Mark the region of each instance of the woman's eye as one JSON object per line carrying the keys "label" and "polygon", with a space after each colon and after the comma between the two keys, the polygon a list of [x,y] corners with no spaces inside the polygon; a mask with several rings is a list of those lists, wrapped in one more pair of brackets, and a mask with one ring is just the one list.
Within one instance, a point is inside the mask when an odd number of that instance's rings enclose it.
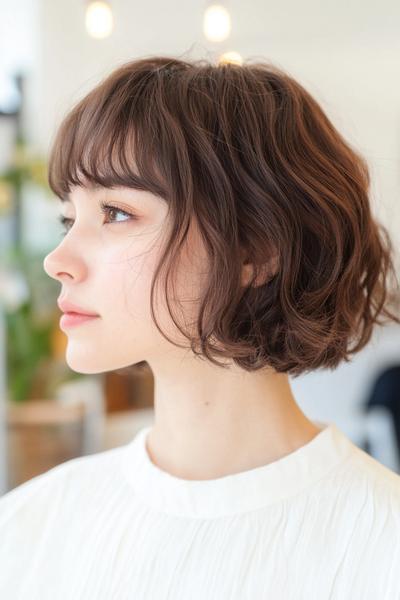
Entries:
{"label": "woman's eye", "polygon": [[64,228],[60,235],[64,237],[71,227],[72,219],[67,218],[60,214],[59,219],[60,222]]}
{"label": "woman's eye", "polygon": [[[122,215],[127,218],[123,220],[116,220],[115,218],[111,218],[107,223],[113,224],[117,224],[124,223],[130,220],[135,220],[137,219],[136,215],[127,212],[115,206],[104,204],[106,203],[101,203],[101,212],[107,216],[113,213]],[[64,226],[64,230],[61,234],[61,236],[65,236],[66,234],[71,228],[73,224],[74,220],[60,215],[59,218],[60,223]]]}

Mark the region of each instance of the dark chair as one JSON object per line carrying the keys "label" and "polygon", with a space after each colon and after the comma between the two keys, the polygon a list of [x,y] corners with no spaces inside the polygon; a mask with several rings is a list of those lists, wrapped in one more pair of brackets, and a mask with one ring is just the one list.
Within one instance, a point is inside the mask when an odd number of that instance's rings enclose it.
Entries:
{"label": "dark chair", "polygon": [[400,460],[400,364],[396,364],[383,370],[376,379],[364,406],[365,412],[367,412],[373,407],[379,406],[384,407],[388,410],[393,420],[396,435],[396,439],[399,457]]}

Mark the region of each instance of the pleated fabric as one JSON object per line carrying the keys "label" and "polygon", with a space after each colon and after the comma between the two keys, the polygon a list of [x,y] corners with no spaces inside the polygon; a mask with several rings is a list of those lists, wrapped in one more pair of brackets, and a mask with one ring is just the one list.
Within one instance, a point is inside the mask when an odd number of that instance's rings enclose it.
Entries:
{"label": "pleated fabric", "polygon": [[98,453],[69,460],[11,490],[0,498],[0,599],[5,600],[353,600],[400,600],[400,476],[377,461],[356,445],[333,423],[313,422],[321,431],[305,445],[273,463],[216,479],[192,481],[175,477],[157,467],[150,459],[145,440],[152,426],[142,428],[128,444]]}

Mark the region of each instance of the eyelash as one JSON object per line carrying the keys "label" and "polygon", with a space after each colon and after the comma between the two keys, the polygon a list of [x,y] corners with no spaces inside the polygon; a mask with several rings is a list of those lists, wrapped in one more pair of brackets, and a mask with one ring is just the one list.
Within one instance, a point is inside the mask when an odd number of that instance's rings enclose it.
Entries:
{"label": "eyelash", "polygon": [[[109,211],[114,211],[122,214],[125,216],[130,217],[130,219],[137,220],[137,216],[133,214],[121,209],[116,206],[110,205],[103,202],[100,203],[102,213],[107,215]],[[61,234],[62,237],[66,235],[72,226],[73,219],[67,218],[60,214],[59,219],[60,223],[66,228]],[[129,219],[127,221],[112,223],[110,224],[119,224],[126,223]],[[66,226],[70,225],[70,227]]]}

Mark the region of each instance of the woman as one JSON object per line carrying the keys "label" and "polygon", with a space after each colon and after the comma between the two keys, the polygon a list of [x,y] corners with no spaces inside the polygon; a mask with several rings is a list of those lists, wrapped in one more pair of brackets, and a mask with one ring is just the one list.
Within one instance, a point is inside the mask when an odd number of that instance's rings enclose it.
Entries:
{"label": "woman", "polygon": [[[393,599],[400,596],[396,567],[400,566],[400,477],[353,444],[334,424],[310,420],[297,405],[287,378],[323,368],[333,369],[367,344],[381,316],[400,321],[389,308],[387,278],[394,273],[388,232],[373,219],[369,199],[369,173],[365,160],[345,141],[310,94],[288,74],[270,64],[213,64],[161,56],[138,59],[120,66],[73,107],[59,127],[49,159],[49,185],[61,201],[65,236],[44,261],[44,270],[61,284],[59,307],[66,313],[60,324],[68,339],[66,359],[71,369],[81,373],[100,373],[147,361],[155,376],[155,423],[143,429],[127,445],[65,462],[8,492],[0,501],[0,596],[9,599],[247,599]],[[92,314],[91,318],[74,317],[70,311]]]}

